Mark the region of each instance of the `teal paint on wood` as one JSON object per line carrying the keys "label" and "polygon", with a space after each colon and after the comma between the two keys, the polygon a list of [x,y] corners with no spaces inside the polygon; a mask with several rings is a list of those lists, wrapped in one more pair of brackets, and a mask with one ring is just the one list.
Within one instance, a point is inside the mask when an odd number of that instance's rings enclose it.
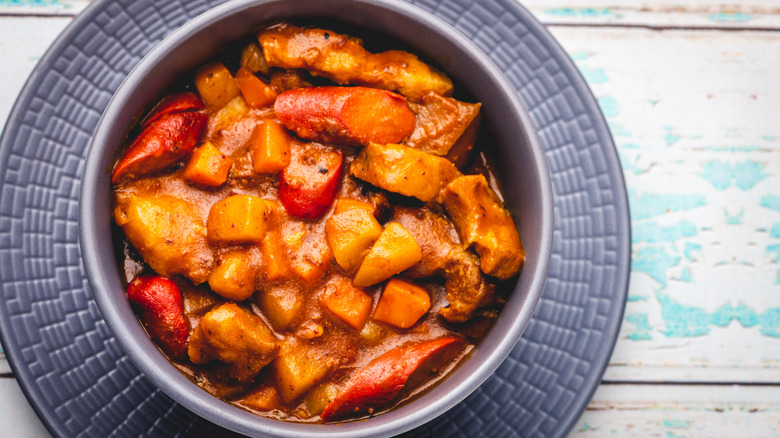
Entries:
{"label": "teal paint on wood", "polygon": [[773,309],[769,309],[760,315],[759,318],[760,333],[766,336],[776,338],[780,338],[780,308],[775,308]]}
{"label": "teal paint on wood", "polygon": [[664,427],[678,429],[689,429],[691,426],[691,422],[686,420],[672,419],[665,419],[663,422]]}
{"label": "teal paint on wood", "polygon": [[780,244],[773,244],[767,246],[766,249],[770,254],[774,254],[774,256],[773,261],[776,263],[780,261]]}
{"label": "teal paint on wood", "polygon": [[694,337],[707,335],[711,330],[710,326],[713,320],[711,315],[702,308],[685,305],[675,301],[670,297],[662,292],[657,292],[656,296],[661,306],[661,312],[665,325],[665,330],[662,332],[668,337]]}
{"label": "teal paint on wood", "polygon": [[767,164],[750,160],[740,162],[732,164],[724,162],[720,160],[713,160],[703,163],[702,170],[699,175],[709,182],[718,190],[725,190],[733,186],[739,189],[745,191],[752,189],[757,184],[768,177],[764,170]]}
{"label": "teal paint on wood", "polygon": [[698,194],[668,194],[646,193],[638,193],[629,187],[629,200],[631,213],[633,220],[638,220],[651,218],[672,212],[691,210],[706,205],[706,199],[704,195]]}
{"label": "teal paint on wood", "polygon": [[720,12],[722,13],[710,14],[707,16],[711,20],[721,22],[744,22],[753,20],[755,17],[751,14],[746,14],[735,12]]}
{"label": "teal paint on wood", "polygon": [[674,242],[687,237],[693,237],[698,234],[696,225],[692,222],[688,221],[682,221],[676,225],[670,226],[662,226],[655,222],[647,222],[634,224],[632,227],[632,240],[634,243],[645,242],[653,243],[666,242]]}
{"label": "teal paint on wood", "polygon": [[582,75],[589,84],[602,84],[608,81],[609,79],[605,72],[602,68],[589,68],[580,66],[579,70]]}
{"label": "teal paint on wood", "polygon": [[634,324],[636,329],[634,332],[628,334],[626,337],[634,341],[649,341],[653,339],[651,334],[652,328],[648,321],[648,315],[645,313],[633,313],[635,314],[630,314],[625,317],[626,322]]}
{"label": "teal paint on wood", "polygon": [[777,211],[780,211],[780,196],[776,195],[766,195],[761,198],[760,205],[767,208]]}
{"label": "teal paint on wood", "polygon": [[780,238],[780,223],[777,223],[773,224],[769,231],[769,233],[770,237],[775,238]]}
{"label": "teal paint on wood", "polygon": [[667,285],[667,270],[678,265],[681,259],[679,256],[670,254],[663,248],[659,246],[648,246],[639,248],[635,252],[632,263],[632,270],[645,273],[664,287]]}
{"label": "teal paint on wood", "polygon": [[544,13],[548,15],[560,17],[589,18],[615,17],[615,14],[608,8],[552,8],[544,10]]}
{"label": "teal paint on wood", "polygon": [[759,318],[756,312],[745,305],[744,303],[740,302],[737,307],[733,309],[732,314],[733,318],[737,320],[739,324],[746,328],[750,328],[755,326],[760,323]]}
{"label": "teal paint on wood", "polygon": [[600,107],[606,118],[611,118],[616,117],[620,113],[620,109],[618,104],[614,97],[607,95],[597,99]]}
{"label": "teal paint on wood", "polygon": [[703,248],[701,244],[690,242],[685,242],[683,252],[684,257],[689,261],[695,260],[694,252],[700,252]]}
{"label": "teal paint on wood", "polygon": [[43,7],[60,6],[64,5],[58,0],[0,0],[0,7]]}

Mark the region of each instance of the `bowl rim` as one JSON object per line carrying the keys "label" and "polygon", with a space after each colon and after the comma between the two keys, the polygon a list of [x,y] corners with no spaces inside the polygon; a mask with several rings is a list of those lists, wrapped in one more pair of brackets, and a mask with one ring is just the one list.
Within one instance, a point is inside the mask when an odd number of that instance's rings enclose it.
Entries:
{"label": "bowl rim", "polygon": [[[490,59],[466,37],[441,19],[414,5],[394,0],[347,0],[353,3],[362,3],[399,13],[424,25],[465,50],[493,75],[492,80],[512,102],[524,127],[531,128],[524,131],[534,165],[541,177],[539,188],[541,227],[537,231],[541,239],[534,272],[525,273],[532,276],[525,302],[517,316],[502,321],[510,321],[497,344],[483,359],[474,372],[463,379],[445,395],[424,404],[415,401],[393,411],[406,410],[406,416],[389,420],[386,413],[365,421],[325,425],[287,422],[261,417],[226,403],[210,395],[178,373],[181,378],[168,381],[155,371],[161,366],[173,367],[159,351],[137,344],[137,337],[119,322],[128,316],[105,294],[100,292],[108,287],[108,278],[100,268],[104,262],[94,250],[96,243],[91,233],[104,218],[98,217],[83,205],[93,206],[97,203],[96,192],[93,188],[107,177],[106,170],[91,158],[104,143],[115,118],[136,88],[140,86],[145,73],[202,27],[248,8],[286,2],[290,0],[231,0],[207,11],[184,24],[156,45],[131,71],[118,88],[104,110],[88,147],[79,200],[79,242],[91,291],[100,311],[111,331],[133,363],[160,389],[194,413],[229,429],[246,434],[261,434],[295,438],[301,437],[376,436],[402,433],[437,417],[465,398],[482,384],[504,360],[519,340],[541,296],[552,250],[553,222],[553,207],[552,186],[543,148],[529,114],[514,88]],[[212,416],[216,405],[228,411],[230,416]]]}

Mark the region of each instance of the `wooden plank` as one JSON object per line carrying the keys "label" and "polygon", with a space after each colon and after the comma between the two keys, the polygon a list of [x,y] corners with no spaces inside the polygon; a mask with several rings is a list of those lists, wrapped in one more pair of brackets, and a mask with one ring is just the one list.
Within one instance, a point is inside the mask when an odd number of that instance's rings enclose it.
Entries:
{"label": "wooden plank", "polygon": [[743,1],[738,4],[726,4],[716,1],[695,1],[691,0],[665,1],[661,0],[640,2],[629,0],[522,0],[521,3],[527,7],[544,23],[550,25],[589,25],[632,26],[665,29],[671,27],[714,28],[737,29],[751,28],[776,29],[780,28],[780,5],[774,0],[753,0]]}
{"label": "wooden plank", "polygon": [[45,438],[51,436],[28,402],[15,379],[7,378],[0,378],[0,418],[2,421],[2,436],[20,438]]}
{"label": "wooden plank", "polygon": [[741,33],[672,31],[660,32],[631,29],[554,28],[553,33],[575,61],[599,101],[614,136],[624,169],[629,193],[633,230],[632,274],[624,324],[605,381],[641,381],[780,382],[780,198],[776,193],[780,182],[780,126],[776,119],[780,85],[776,78],[776,66],[780,64],[780,33],[752,32]]}
{"label": "wooden plank", "polygon": [[82,11],[91,2],[88,0],[0,0],[0,15],[15,15],[19,16],[32,15],[50,15],[73,16]]}
{"label": "wooden plank", "polygon": [[695,387],[671,385],[612,385],[606,384],[599,387],[592,401],[570,434],[569,438],[590,438],[610,436],[629,437],[663,437],[667,438],[686,437],[746,436],[770,438],[780,436],[780,387],[702,386]]}
{"label": "wooden plank", "polygon": [[[775,0],[748,0],[726,4],[717,0],[679,0],[675,1],[661,0],[639,2],[631,0],[518,0],[527,7],[544,23],[550,25],[585,25],[632,26],[658,28],[679,27],[739,29],[749,28],[780,29],[780,7]],[[90,0],[0,0],[0,15],[52,15],[73,16],[89,5]]]}

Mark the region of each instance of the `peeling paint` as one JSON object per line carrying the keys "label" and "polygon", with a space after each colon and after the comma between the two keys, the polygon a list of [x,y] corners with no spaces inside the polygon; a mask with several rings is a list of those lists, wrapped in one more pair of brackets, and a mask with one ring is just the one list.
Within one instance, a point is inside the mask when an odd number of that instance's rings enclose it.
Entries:
{"label": "peeling paint", "polygon": [[739,162],[734,165],[734,176],[737,188],[744,191],[752,189],[757,184],[767,178],[768,174],[764,172],[766,165],[767,164],[750,160]]}
{"label": "peeling paint", "polygon": [[64,6],[59,0],[0,0],[0,6],[8,6],[19,7],[32,6],[39,7]]}
{"label": "peeling paint", "polygon": [[769,231],[769,233],[770,237],[775,238],[780,238],[780,223],[774,223]]}
{"label": "peeling paint", "polygon": [[780,338],[780,308],[776,308],[770,309],[758,316],[760,329],[759,330],[761,334],[776,338]]}
{"label": "peeling paint", "polygon": [[708,17],[710,20],[722,22],[743,22],[750,21],[754,19],[754,15],[750,14],[745,14],[737,12],[719,12],[721,13],[709,14]]}
{"label": "peeling paint", "polygon": [[632,228],[632,242],[636,243],[641,242],[648,242],[652,243],[665,242],[674,242],[683,238],[696,236],[698,232],[694,223],[689,221],[683,221],[678,224],[673,226],[662,226],[655,222],[648,222],[635,224]]}
{"label": "peeling paint", "polygon": [[692,337],[703,336],[709,333],[711,330],[710,326],[712,321],[710,314],[701,308],[681,304],[673,300],[667,295],[662,292],[657,292],[656,296],[661,305],[661,311],[666,329],[662,332],[668,337]]}
{"label": "peeling paint", "polygon": [[777,211],[780,211],[780,196],[776,195],[766,195],[761,198],[760,205],[767,208]]}
{"label": "peeling paint", "polygon": [[744,208],[736,214],[732,215],[728,211],[724,210],[725,221],[727,225],[740,225],[743,223],[744,213]]}
{"label": "peeling paint", "polygon": [[608,95],[598,98],[598,103],[605,117],[609,118],[616,117],[620,112],[619,106],[616,100],[611,96]]}
{"label": "peeling paint", "polygon": [[702,163],[702,172],[699,173],[700,176],[712,184],[717,190],[725,190],[731,186],[732,172],[730,164],[717,160]]}
{"label": "peeling paint", "polygon": [[635,314],[630,314],[625,317],[626,322],[633,323],[636,327],[636,331],[627,335],[627,338],[636,341],[645,341],[652,340],[651,332],[652,328],[648,321],[648,315],[645,313],[633,313]]}
{"label": "peeling paint", "polygon": [[586,81],[590,84],[601,84],[606,82],[609,80],[604,70],[600,68],[595,68],[579,67],[580,72]]}
{"label": "peeling paint", "polygon": [[637,194],[636,191],[629,189],[629,199],[632,217],[636,220],[645,219],[669,213],[675,211],[682,211],[691,210],[706,205],[706,199],[703,195],[697,194],[667,194],[645,193]]}
{"label": "peeling paint", "polygon": [[664,420],[663,423],[664,427],[679,429],[689,429],[691,425],[691,421],[683,420],[672,419],[670,420]]}
{"label": "peeling paint", "polygon": [[693,252],[700,252],[703,248],[701,244],[694,243],[690,242],[685,242],[683,252],[684,257],[689,261],[693,261],[695,258]]}
{"label": "peeling paint", "polygon": [[591,18],[606,17],[613,17],[616,15],[608,8],[551,8],[544,11],[545,14],[554,16],[563,17]]}
{"label": "peeling paint", "polygon": [[658,246],[650,246],[637,249],[632,262],[632,270],[645,273],[655,280],[663,286],[667,286],[667,269],[678,265],[680,261],[680,257],[675,255],[668,254],[664,249]]}

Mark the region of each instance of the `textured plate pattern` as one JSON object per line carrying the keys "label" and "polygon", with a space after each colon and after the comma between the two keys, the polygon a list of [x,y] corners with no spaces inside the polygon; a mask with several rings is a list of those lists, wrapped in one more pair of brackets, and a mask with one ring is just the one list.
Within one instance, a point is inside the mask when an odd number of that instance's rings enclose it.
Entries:
{"label": "textured plate pattern", "polygon": [[[125,357],[109,333],[91,297],[81,262],[77,229],[79,181],[88,140],[109,98],[129,71],[154,44],[183,23],[222,0],[98,0],[73,22],[38,65],[10,116],[0,146],[0,332],[14,370],[29,399],[50,430],[57,436],[212,436],[226,432],[192,414],[152,386]],[[512,0],[475,1],[465,0],[412,0],[416,4],[440,16],[478,44],[506,74],[529,109],[546,149],[555,195],[555,235],[549,277],[535,315],[510,357],[482,387],[447,414],[408,435],[415,436],[565,436],[584,408],[599,382],[614,344],[625,301],[629,260],[628,212],[622,174],[609,133],[594,100],[568,58],[542,26]]]}

